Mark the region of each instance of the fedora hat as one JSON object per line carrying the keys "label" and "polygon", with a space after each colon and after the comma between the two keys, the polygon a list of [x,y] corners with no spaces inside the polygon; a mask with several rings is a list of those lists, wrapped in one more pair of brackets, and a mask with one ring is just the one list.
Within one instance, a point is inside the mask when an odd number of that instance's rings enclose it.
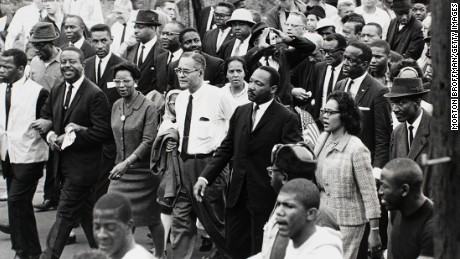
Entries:
{"label": "fedora hat", "polygon": [[391,8],[392,8],[394,12],[405,12],[409,11],[412,7],[411,1],[409,0],[395,0]]}
{"label": "fedora hat", "polygon": [[384,95],[384,96],[388,98],[409,96],[420,95],[424,94],[430,91],[431,90],[425,90],[423,86],[422,81],[420,78],[404,78],[398,77],[394,79],[393,85],[390,92]]}
{"label": "fedora hat", "polygon": [[252,32],[251,36],[249,40],[249,45],[252,46],[253,46],[254,42],[261,34],[263,30],[264,29],[269,27],[267,23],[263,22],[257,22],[252,28]]}
{"label": "fedora hat", "polygon": [[305,178],[311,180],[314,178],[317,162],[316,158],[310,146],[303,142],[295,144],[286,144],[284,145],[280,144],[276,145],[272,151],[272,155],[273,165],[280,170],[284,171],[289,177],[291,179],[295,177],[300,177]]}
{"label": "fedora hat", "polygon": [[137,14],[136,19],[134,22],[136,24],[141,24],[155,26],[160,26],[163,25],[159,22],[158,15],[157,13],[151,10],[145,9],[140,9]]}
{"label": "fedora hat", "polygon": [[58,38],[60,34],[59,33],[55,31],[54,25],[52,23],[44,22],[38,22],[32,29],[32,34],[29,40],[30,43],[46,42],[53,41]]}
{"label": "fedora hat", "polygon": [[252,16],[251,12],[248,10],[244,9],[240,8],[242,9],[236,9],[232,14],[230,19],[226,21],[227,26],[228,25],[231,25],[231,23],[236,21],[249,23],[252,27],[255,23]]}

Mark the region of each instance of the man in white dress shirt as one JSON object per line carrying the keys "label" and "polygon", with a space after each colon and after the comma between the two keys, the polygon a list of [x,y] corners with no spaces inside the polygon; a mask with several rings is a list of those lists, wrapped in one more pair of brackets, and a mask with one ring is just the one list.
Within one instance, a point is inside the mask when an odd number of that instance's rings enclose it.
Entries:
{"label": "man in white dress shirt", "polygon": [[102,11],[101,4],[100,0],[64,0],[63,7],[64,13],[68,14],[72,14],[80,16],[85,22],[88,27],[91,27],[96,24],[104,23],[104,19]]}
{"label": "man in white dress shirt", "polygon": [[386,12],[382,9],[376,6],[377,4],[377,0],[363,0],[362,5],[358,7],[355,9],[355,13],[360,14],[364,17],[366,24],[372,22],[378,23],[382,28],[383,30],[383,37],[384,41],[385,39],[391,19],[387,12]]}
{"label": "man in white dress shirt", "polygon": [[112,52],[119,56],[122,56],[128,46],[131,46],[138,42],[136,40],[134,37],[134,23],[133,21],[135,17],[133,9],[132,1],[128,0],[115,0],[114,2],[113,13],[116,17],[116,21],[111,27],[111,32],[113,36],[113,41],[111,47]]}

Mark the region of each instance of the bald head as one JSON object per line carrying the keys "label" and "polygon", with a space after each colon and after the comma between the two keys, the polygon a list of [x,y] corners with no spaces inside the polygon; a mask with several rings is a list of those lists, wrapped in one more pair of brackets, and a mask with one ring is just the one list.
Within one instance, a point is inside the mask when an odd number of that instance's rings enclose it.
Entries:
{"label": "bald head", "polygon": [[418,164],[414,161],[410,159],[406,158],[398,158],[393,160],[392,160],[385,165],[383,170],[387,170],[388,177],[392,179],[396,185],[403,186],[401,185],[405,184],[409,185],[411,192],[421,192],[421,189],[423,181],[423,174],[422,170]]}

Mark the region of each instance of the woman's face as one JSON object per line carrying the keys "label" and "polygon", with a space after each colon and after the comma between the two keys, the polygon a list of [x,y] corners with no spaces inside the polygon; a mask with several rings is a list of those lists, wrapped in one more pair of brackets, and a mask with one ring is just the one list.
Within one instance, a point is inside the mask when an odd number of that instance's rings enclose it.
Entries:
{"label": "woman's face", "polygon": [[175,105],[176,99],[178,95],[179,94],[172,94],[169,99],[168,103],[168,107],[171,113],[175,116],[176,116],[176,112]]}
{"label": "woman's face", "polygon": [[[329,99],[331,100],[328,100],[324,108],[323,118],[324,130],[327,132],[335,133],[334,132],[343,127],[343,125],[340,118],[340,113],[335,113],[333,112],[339,112],[339,106],[337,101],[333,99]],[[331,112],[333,113],[335,114],[330,114]]]}
{"label": "woman's face", "polygon": [[114,81],[116,86],[117,90],[121,97],[126,98],[127,98],[131,97],[135,90],[135,82],[130,72],[125,70],[121,70],[116,73]]}
{"label": "woman's face", "polygon": [[238,87],[242,85],[243,85],[244,81],[245,73],[243,66],[241,62],[235,60],[235,61],[230,62],[228,65],[227,73],[227,77],[231,85],[234,86]]}

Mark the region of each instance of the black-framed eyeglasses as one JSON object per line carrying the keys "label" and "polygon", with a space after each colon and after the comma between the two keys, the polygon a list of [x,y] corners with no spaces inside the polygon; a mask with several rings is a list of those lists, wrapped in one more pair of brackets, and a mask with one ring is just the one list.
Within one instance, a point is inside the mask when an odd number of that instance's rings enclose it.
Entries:
{"label": "black-framed eyeglasses", "polygon": [[336,111],[327,109],[320,109],[320,112],[322,115],[327,114],[329,116],[336,114],[340,114],[341,113],[340,111]]}
{"label": "black-framed eyeglasses", "polygon": [[190,70],[192,71],[180,68],[175,68],[174,70],[177,75],[185,74],[183,75],[187,76],[191,73],[193,72],[200,71],[200,69]]}
{"label": "black-framed eyeglasses", "polygon": [[267,172],[269,176],[269,177],[273,177],[275,171],[283,173],[283,172],[285,172],[280,169],[274,166],[270,166],[266,168]]}
{"label": "black-framed eyeglasses", "polygon": [[179,35],[179,33],[164,31],[162,31],[161,34],[163,36],[167,36],[169,37]]}
{"label": "black-framed eyeglasses", "polygon": [[167,103],[169,104],[167,105],[175,105],[175,102],[171,101]]}
{"label": "black-framed eyeglasses", "polygon": [[124,80],[118,79],[114,79],[113,82],[114,82],[116,86],[120,86],[123,82],[123,85],[126,85],[128,84],[133,80],[129,79],[122,79]]}
{"label": "black-framed eyeglasses", "polygon": [[214,17],[220,19],[231,16],[231,14],[219,13],[214,12]]}
{"label": "black-framed eyeglasses", "polygon": [[338,49],[333,50],[329,49],[319,49],[320,52],[324,55],[328,54],[329,55],[335,54],[335,53],[340,51],[344,51],[344,48],[340,48]]}

